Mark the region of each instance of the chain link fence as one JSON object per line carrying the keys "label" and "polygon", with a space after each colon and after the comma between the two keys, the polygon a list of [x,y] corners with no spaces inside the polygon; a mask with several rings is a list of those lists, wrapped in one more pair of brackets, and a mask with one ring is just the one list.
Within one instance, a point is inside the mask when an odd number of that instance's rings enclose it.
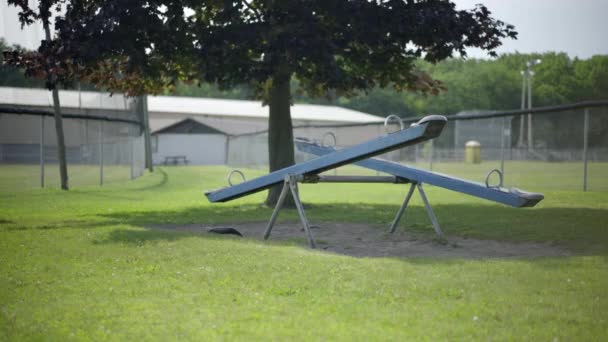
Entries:
{"label": "chain link fence", "polygon": [[[449,120],[440,137],[427,142],[387,153],[379,157],[408,165],[483,183],[489,171],[496,169],[502,171],[505,187],[516,187],[531,191],[569,190],[574,191],[608,191],[608,101],[595,101],[569,105],[502,112],[484,111],[464,112],[448,116]],[[354,145],[401,128],[395,121],[389,120],[388,125],[379,124],[294,127],[294,137],[302,137],[342,148]],[[261,133],[231,136],[228,141],[228,166],[235,168],[253,168],[266,170],[268,166],[268,133]],[[354,175],[377,174],[376,172],[348,165],[328,172],[333,174]],[[472,141],[478,142],[479,155],[474,160],[466,161],[466,144]],[[296,150],[296,163],[316,158]],[[415,120],[404,120],[405,127]]]}
{"label": "chain link fence", "polygon": [[[132,179],[145,174],[145,147],[140,113],[135,112],[134,100],[124,99],[122,108],[92,113],[90,111],[82,112],[66,109],[63,118],[63,124],[68,170],[68,183],[71,188],[105,184]],[[4,105],[0,107],[0,191],[19,191],[37,188],[59,188],[60,186],[55,120],[50,109],[46,110],[23,106]]]}

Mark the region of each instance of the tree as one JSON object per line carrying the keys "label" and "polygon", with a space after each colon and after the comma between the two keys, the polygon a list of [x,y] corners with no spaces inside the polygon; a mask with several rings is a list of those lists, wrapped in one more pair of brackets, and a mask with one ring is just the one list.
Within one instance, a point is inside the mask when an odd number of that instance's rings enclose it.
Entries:
{"label": "tree", "polygon": [[[0,86],[17,87],[21,87],[40,88],[44,87],[44,82],[36,79],[30,78],[25,77],[23,71],[13,66],[4,64],[4,59],[2,55],[0,55]],[[0,51],[4,51],[10,48],[9,47],[4,39],[0,37]],[[24,49],[22,47],[16,46],[12,46],[11,49],[20,51]]]}
{"label": "tree", "polygon": [[596,55],[587,60],[574,60],[574,70],[577,82],[576,99],[578,101],[600,99],[604,99],[608,98],[608,56],[604,55],[605,56]]}
{"label": "tree", "polygon": [[[47,88],[52,91],[53,105],[57,143],[58,160],[59,164],[61,189],[68,190],[68,176],[66,156],[66,151],[61,110],[57,85],[58,83],[58,75],[53,58],[44,58],[44,53],[42,53],[52,42],[50,27],[50,21],[52,17],[52,8],[64,1],[60,0],[40,0],[38,3],[38,12],[29,6],[29,2],[25,0],[8,0],[8,4],[16,6],[20,8],[19,19],[22,26],[31,24],[41,20],[45,34],[45,39],[40,48],[40,54],[30,53],[19,53],[21,50],[13,50],[13,52],[4,56],[8,63],[18,66],[26,66],[26,76],[31,75],[35,75],[40,78],[45,78]],[[36,64],[34,68],[27,68],[28,63],[32,63]]]}
{"label": "tree", "polygon": [[[418,57],[434,63],[458,53],[465,55],[465,47],[476,47],[493,52],[503,38],[516,36],[513,27],[493,18],[483,5],[469,11],[457,11],[454,4],[445,0],[392,0],[380,1],[358,0],[206,0],[151,0],[143,4],[137,1],[99,0],[95,1],[73,1],[66,6],[65,17],[57,19],[58,38],[39,53],[53,56],[62,62],[63,75],[68,79],[78,77],[113,90],[136,94],[145,92],[156,93],[175,85],[178,80],[213,83],[225,88],[248,82],[269,105],[269,146],[270,172],[294,163],[293,137],[290,110],[290,80],[294,75],[308,94],[321,95],[331,91],[338,95],[349,95],[391,85],[394,89],[438,93],[441,89],[441,83],[414,67]],[[267,204],[276,202],[280,188],[270,190]]]}

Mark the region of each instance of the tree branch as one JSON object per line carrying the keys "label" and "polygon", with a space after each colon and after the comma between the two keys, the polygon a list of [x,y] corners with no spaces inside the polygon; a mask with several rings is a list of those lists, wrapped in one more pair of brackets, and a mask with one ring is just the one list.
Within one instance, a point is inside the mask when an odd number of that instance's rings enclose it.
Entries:
{"label": "tree branch", "polygon": [[263,21],[262,18],[262,16],[258,9],[251,5],[247,0],[243,0],[242,2],[253,14],[260,22]]}

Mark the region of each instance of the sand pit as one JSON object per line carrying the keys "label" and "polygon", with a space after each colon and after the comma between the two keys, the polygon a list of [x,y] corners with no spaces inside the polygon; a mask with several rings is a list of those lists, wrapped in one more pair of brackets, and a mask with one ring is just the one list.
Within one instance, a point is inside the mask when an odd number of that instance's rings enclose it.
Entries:
{"label": "sand pit", "polygon": [[[402,230],[390,234],[384,229],[364,224],[342,223],[323,223],[311,230],[320,251],[359,257],[424,257],[447,258],[508,258],[554,256],[568,256],[572,254],[568,251],[550,244],[540,243],[519,243],[472,239],[447,235],[447,242],[434,239],[432,235],[422,236],[411,234]],[[297,243],[307,248],[306,236],[300,223],[292,222],[276,224],[270,237],[269,241],[288,241]],[[230,225],[216,225],[212,227],[227,226],[235,228],[242,233],[243,238],[263,241],[262,236],[266,226],[266,222],[253,222]],[[206,233],[212,226],[201,224],[189,224],[187,225],[155,225],[150,228],[178,231]]]}

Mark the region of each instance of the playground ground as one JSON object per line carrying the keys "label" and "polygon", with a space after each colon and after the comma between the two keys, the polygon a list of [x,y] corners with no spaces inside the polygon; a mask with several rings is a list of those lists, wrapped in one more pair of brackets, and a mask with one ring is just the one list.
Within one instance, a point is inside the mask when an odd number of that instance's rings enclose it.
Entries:
{"label": "playground ground", "polygon": [[[448,240],[437,241],[418,195],[414,199],[395,237],[385,233],[407,189],[398,185],[359,185],[329,184],[303,185],[300,190],[310,221],[321,226],[313,231],[321,248],[308,250],[294,210],[283,210],[270,241],[261,242],[260,233],[272,210],[261,206],[265,194],[257,194],[229,203],[209,204],[201,191],[224,186],[227,167],[166,167],[133,181],[114,181],[103,187],[82,187],[65,192],[54,190],[0,191],[0,340],[186,339],[191,340],[221,339],[434,340],[438,339],[511,340],[605,340],[608,336],[608,192],[557,190],[551,185],[570,176],[545,168],[515,185],[527,190],[544,192],[546,199],[535,208],[515,209],[432,187],[425,189]],[[244,232],[245,238],[204,233],[206,227],[231,225]],[[264,171],[245,170],[250,178]],[[447,166],[435,165],[442,172],[451,173]],[[578,175],[578,166],[567,172]],[[596,185],[607,180],[595,177]]]}

